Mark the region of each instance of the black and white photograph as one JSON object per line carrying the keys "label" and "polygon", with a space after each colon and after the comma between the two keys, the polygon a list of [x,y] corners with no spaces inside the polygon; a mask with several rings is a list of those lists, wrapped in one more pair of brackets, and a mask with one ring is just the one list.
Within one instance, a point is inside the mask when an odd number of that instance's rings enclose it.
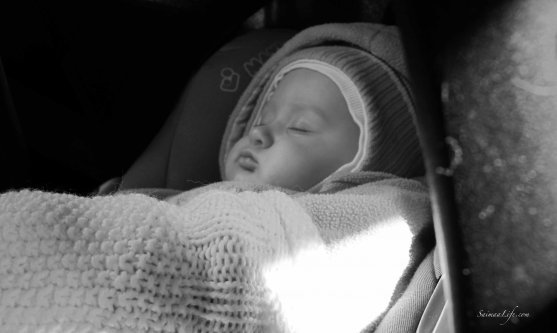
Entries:
{"label": "black and white photograph", "polygon": [[158,0],[3,0],[0,4],[0,306],[0,333],[516,333],[557,332],[557,139],[557,1],[553,0]]}

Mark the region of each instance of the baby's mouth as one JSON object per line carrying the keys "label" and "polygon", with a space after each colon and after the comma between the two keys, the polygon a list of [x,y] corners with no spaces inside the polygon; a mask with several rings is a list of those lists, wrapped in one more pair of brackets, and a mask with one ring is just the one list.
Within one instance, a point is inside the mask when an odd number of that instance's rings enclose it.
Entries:
{"label": "baby's mouth", "polygon": [[248,151],[243,151],[245,152],[240,153],[237,159],[237,162],[240,167],[245,170],[251,172],[255,170],[257,168],[258,164],[257,160],[255,158],[252,153]]}

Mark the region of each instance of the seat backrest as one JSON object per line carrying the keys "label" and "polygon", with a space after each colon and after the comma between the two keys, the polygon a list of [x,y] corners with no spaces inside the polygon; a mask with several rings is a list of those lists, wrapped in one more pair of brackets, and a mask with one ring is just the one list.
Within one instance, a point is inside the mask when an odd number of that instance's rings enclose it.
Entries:
{"label": "seat backrest", "polygon": [[277,30],[256,30],[236,38],[224,46],[207,60],[195,75],[189,81],[176,108],[157,135],[144,152],[123,176],[117,188],[119,190],[126,190],[144,188],[159,188],[184,190],[220,180],[218,154],[222,138],[228,118],[238,99],[257,70],[281,45],[296,32],[289,30]]}

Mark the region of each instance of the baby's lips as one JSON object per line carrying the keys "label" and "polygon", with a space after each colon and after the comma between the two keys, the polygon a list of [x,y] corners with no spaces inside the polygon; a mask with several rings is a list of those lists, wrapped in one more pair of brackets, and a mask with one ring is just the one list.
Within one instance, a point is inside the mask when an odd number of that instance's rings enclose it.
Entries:
{"label": "baby's lips", "polygon": [[245,152],[240,153],[237,159],[237,162],[240,167],[245,170],[249,171],[253,171],[257,168],[258,164],[257,160],[256,159],[252,153],[248,151],[243,151]]}

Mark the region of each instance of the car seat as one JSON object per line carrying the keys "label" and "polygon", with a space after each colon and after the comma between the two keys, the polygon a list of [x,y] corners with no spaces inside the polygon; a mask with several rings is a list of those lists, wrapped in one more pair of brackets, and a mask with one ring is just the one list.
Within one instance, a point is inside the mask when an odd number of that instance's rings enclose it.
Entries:
{"label": "car seat", "polygon": [[[555,129],[554,104],[547,102],[551,94],[523,97],[520,102],[528,102],[532,105],[512,104],[502,112],[497,113],[490,94],[471,94],[479,81],[468,78],[469,90],[453,99],[448,85],[442,91],[439,79],[451,69],[458,68],[462,76],[476,71],[483,74],[486,70],[479,62],[440,64],[439,58],[445,45],[452,54],[453,60],[460,60],[459,55],[485,47],[493,58],[501,56],[501,49],[492,47],[515,29],[490,31],[493,35],[483,36],[472,18],[482,17],[486,26],[490,13],[497,24],[498,14],[506,12],[484,7],[476,0],[473,7],[467,2],[454,1],[452,11],[445,11],[442,5],[426,7],[423,2],[406,1],[406,7],[401,10],[405,27],[401,26],[414,85],[417,89],[418,125],[423,148],[434,210],[437,243],[436,251],[428,254],[414,274],[410,283],[421,284],[426,295],[402,295],[385,315],[376,330],[394,331],[395,324],[413,319],[406,316],[409,304],[418,297],[424,304],[423,315],[415,323],[417,332],[517,331],[520,327],[502,326],[484,321],[479,324],[474,312],[487,305],[500,305],[518,295],[523,303],[540,312],[540,317],[523,331],[547,331],[546,326],[555,327],[552,314],[555,307],[555,283],[551,282],[550,268],[554,267],[555,238],[553,218],[542,219],[540,213],[554,208],[554,196],[548,195],[535,201],[522,200],[510,209],[518,209],[525,219],[517,219],[515,215],[492,216],[490,222],[485,219],[493,213],[493,208],[484,210],[485,200],[472,201],[471,196],[477,195],[478,178],[490,186],[480,194],[486,199],[495,196],[502,198],[511,194],[506,188],[520,184],[522,173],[517,172],[515,178],[496,182],[484,175],[479,177],[486,162],[492,162],[483,149],[478,149],[476,159],[466,159],[457,164],[459,153],[482,142],[474,139],[479,135],[493,139],[502,133],[510,138],[517,135],[516,128],[502,126],[512,116],[526,128],[533,124],[523,122],[524,110],[529,110],[528,118],[548,131]],[[173,187],[181,181],[173,177],[168,163],[149,166],[148,156],[144,154],[122,179],[107,183],[99,193],[106,193],[116,189],[130,189],[135,187],[166,186]],[[167,124],[167,134],[163,130],[148,150],[158,150],[163,161],[170,156],[172,139],[158,139],[172,136],[171,132],[177,127]],[[530,136],[519,142],[532,158],[548,158],[531,149],[540,144],[551,152],[555,140],[541,140],[537,143]],[[497,72],[498,78],[490,88],[505,93],[495,97],[508,97],[509,102],[525,92],[520,90],[500,89],[506,83]],[[506,153],[499,162],[512,155],[517,148],[512,140],[491,146]],[[215,179],[204,176],[200,178],[184,173],[182,177],[189,185],[180,185],[182,189]],[[461,196],[461,216],[457,216],[454,183],[466,189],[469,196]],[[514,227],[531,228],[509,241],[501,241],[494,247],[495,235],[510,237]],[[486,248],[493,248],[505,254],[507,264],[503,265],[488,253],[480,252]],[[474,31],[484,39],[484,44],[471,44],[464,41]],[[160,170],[158,178],[145,183],[141,178],[150,170]],[[469,117],[470,105],[461,103],[465,99],[482,111],[481,116]],[[461,107],[450,116],[443,114],[442,95],[448,107]],[[511,288],[524,284],[525,277],[535,282],[531,288]],[[544,2],[544,6],[531,6],[541,12],[531,17],[544,17],[542,9],[550,4]],[[446,118],[452,118],[452,131],[444,132]],[[538,186],[548,189],[555,184],[554,177],[547,177],[553,181]],[[493,288],[494,281],[510,288]],[[472,278],[481,281],[484,285],[471,285]],[[186,91],[195,91],[193,78]],[[523,269],[532,262],[538,265],[531,270]],[[171,118],[180,120],[179,107]],[[425,285],[421,279],[425,277],[434,282]],[[470,256],[479,261],[470,266]],[[464,130],[459,124],[473,124]],[[469,139],[458,144],[457,138]],[[141,158],[148,166],[140,166]],[[554,166],[554,160],[550,160],[547,165]],[[554,31],[550,31],[553,42],[555,36]],[[210,177],[218,177],[216,170]],[[526,206],[530,201],[537,206]],[[522,35],[521,26],[515,26]],[[495,274],[482,274],[486,270]],[[530,243],[524,237],[531,236]],[[539,93],[547,90],[533,90]],[[503,2],[494,2],[501,6]]]}
{"label": "car seat", "polygon": [[[158,134],[144,152],[123,176],[109,180],[100,187],[97,194],[101,195],[119,191],[129,191],[146,193],[153,196],[163,197],[178,190],[182,191],[220,180],[218,164],[218,153],[228,116],[253,75],[272,53],[294,34],[295,30],[271,29],[262,29],[253,31],[238,37],[224,46],[207,60],[186,86],[180,101]],[[407,288],[375,328],[376,332],[444,332],[446,328],[446,301],[439,281],[441,274],[437,253],[433,250],[428,254],[424,254],[422,262],[416,270],[409,283],[412,288]]]}
{"label": "car seat", "polygon": [[114,191],[148,188],[187,190],[201,185],[219,181],[218,152],[228,117],[236,102],[254,74],[270,55],[294,34],[294,30],[275,29],[271,30],[257,30],[239,37],[224,46],[209,58],[189,81],[178,104],[158,134],[139,158],[122,177],[112,179],[101,186],[98,193],[105,194]]}
{"label": "car seat", "polygon": [[[218,152],[229,113],[254,74],[270,55],[297,30],[320,23],[331,21],[365,21],[384,20],[387,3],[368,4],[364,1],[356,1],[350,4],[335,0],[317,3],[313,0],[302,1],[274,1],[259,12],[265,16],[264,27],[273,27],[272,30],[261,29],[242,35],[225,45],[207,60],[188,82],[180,100],[163,127],[145,151],[124,175],[106,182],[99,188],[99,194],[140,188],[186,190],[205,184],[220,180],[218,165]],[[290,30],[273,28],[288,26]],[[257,12],[251,19],[258,16]]]}

